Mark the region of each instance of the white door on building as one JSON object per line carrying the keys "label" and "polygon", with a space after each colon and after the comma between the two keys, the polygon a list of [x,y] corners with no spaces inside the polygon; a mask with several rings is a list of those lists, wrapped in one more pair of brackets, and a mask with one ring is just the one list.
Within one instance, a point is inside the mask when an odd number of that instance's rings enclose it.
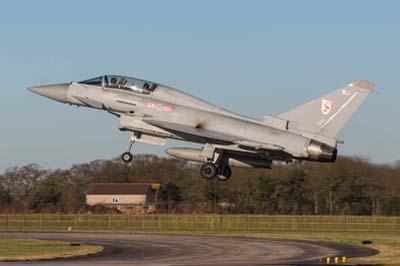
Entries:
{"label": "white door on building", "polygon": [[113,196],[112,199],[112,204],[118,204],[118,198],[115,196]]}

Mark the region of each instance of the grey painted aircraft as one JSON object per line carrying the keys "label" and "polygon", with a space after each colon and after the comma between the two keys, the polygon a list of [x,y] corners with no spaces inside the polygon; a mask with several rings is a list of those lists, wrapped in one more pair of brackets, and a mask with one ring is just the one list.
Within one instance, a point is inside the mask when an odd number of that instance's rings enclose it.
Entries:
{"label": "grey painted aircraft", "polygon": [[323,162],[335,162],[337,154],[337,144],[343,142],[336,140],[337,135],[360,105],[373,90],[374,85],[366,81],[356,81],[323,96],[292,109],[275,117],[267,115],[260,120],[252,119],[223,109],[186,93],[164,85],[144,80],[121,76],[106,75],[79,82],[31,87],[30,91],[63,103],[103,110],[117,117],[120,130],[133,132],[129,142],[128,150],[122,154],[122,160],[127,163],[132,161],[131,147],[137,141],[164,146],[168,138],[204,144],[201,149],[191,148],[171,148],[166,151],[169,155],[203,163],[200,171],[202,176],[207,179],[229,180],[232,172],[230,166],[271,168],[274,161],[290,162],[294,160],[303,160]]}

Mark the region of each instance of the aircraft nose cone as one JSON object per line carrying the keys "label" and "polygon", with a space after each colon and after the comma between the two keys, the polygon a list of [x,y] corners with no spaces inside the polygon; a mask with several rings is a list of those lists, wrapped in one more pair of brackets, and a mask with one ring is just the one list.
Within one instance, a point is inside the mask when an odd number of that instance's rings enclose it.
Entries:
{"label": "aircraft nose cone", "polygon": [[57,84],[55,85],[51,85],[39,86],[28,88],[28,90],[39,95],[46,97],[59,102],[66,103],[67,101],[67,93],[69,86],[69,84]]}

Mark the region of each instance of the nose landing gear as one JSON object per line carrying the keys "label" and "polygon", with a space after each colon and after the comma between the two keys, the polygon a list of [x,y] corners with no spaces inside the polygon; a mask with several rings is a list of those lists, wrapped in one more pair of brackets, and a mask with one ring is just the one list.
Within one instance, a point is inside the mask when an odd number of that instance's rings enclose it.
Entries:
{"label": "nose landing gear", "polygon": [[125,152],[121,155],[121,159],[126,163],[128,163],[132,161],[133,157],[133,156],[131,152]]}
{"label": "nose landing gear", "polygon": [[130,163],[132,161],[133,157],[132,153],[130,152],[134,143],[135,143],[136,139],[136,135],[137,134],[133,133],[129,140],[129,142],[127,152],[125,152],[121,155],[121,159],[126,163]]}

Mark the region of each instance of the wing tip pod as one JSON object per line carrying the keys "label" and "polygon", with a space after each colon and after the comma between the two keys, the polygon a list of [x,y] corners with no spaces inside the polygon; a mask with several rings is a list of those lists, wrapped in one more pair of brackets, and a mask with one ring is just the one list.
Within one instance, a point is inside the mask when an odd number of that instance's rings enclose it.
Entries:
{"label": "wing tip pod", "polygon": [[353,83],[348,84],[348,86],[353,87],[355,87],[363,90],[368,92],[369,93],[373,92],[375,88],[375,85],[373,83],[363,80],[358,80],[356,81],[351,82]]}

